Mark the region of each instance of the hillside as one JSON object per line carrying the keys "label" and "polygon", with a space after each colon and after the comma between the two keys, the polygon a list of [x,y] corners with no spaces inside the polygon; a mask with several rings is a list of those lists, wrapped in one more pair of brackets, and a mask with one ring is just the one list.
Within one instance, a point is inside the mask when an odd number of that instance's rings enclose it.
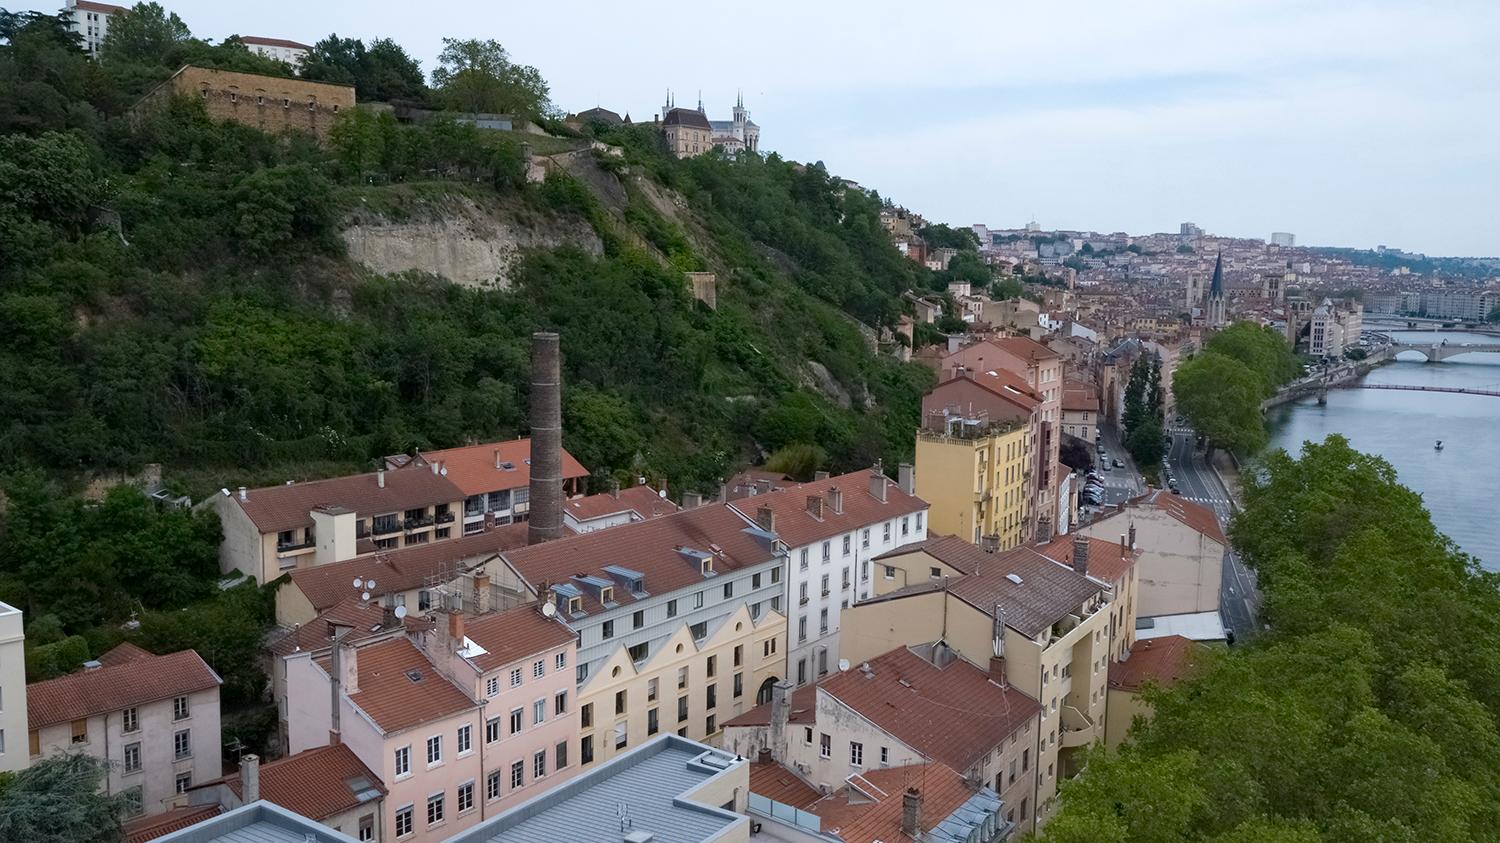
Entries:
{"label": "hillside", "polygon": [[[526,335],[540,327],[561,330],[566,364],[566,446],[599,474],[646,475],[705,489],[739,466],[789,444],[816,444],[836,470],[907,457],[926,371],[875,355],[866,338],[870,328],[894,324],[902,291],[931,279],[890,247],[878,224],[878,199],[844,187],[824,170],[768,157],[669,159],[648,127],[597,127],[600,140],[624,150],[618,157],[585,149],[550,156],[544,184],[527,184],[516,138],[441,121],[413,127],[362,111],[346,114],[328,147],[208,120],[197,102],[185,100],[148,119],[130,122],[89,87],[110,81],[62,76],[35,100],[6,109],[0,172],[1,311],[12,327],[2,342],[0,451],[11,465],[35,466],[70,482],[162,462],[168,482],[198,496],[221,485],[266,482],[358,469],[380,454],[525,433]],[[59,49],[9,52],[4,70],[25,77],[27,61],[88,63]],[[718,310],[693,301],[684,269],[716,273]]]}

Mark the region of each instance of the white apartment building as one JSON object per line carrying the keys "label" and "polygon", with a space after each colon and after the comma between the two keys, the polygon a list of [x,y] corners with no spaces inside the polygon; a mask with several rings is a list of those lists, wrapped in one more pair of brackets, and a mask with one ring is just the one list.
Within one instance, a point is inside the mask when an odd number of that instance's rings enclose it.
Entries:
{"label": "white apartment building", "polygon": [[159,656],[128,643],[119,645],[70,675],[27,685],[30,755],[33,761],[55,753],[81,752],[109,763],[104,790],[109,795],[123,794],[129,816],[150,815],[187,804],[185,793],[193,784],[221,777],[220,678],[193,649]]}
{"label": "white apartment building", "polygon": [[285,62],[295,68],[299,68],[312,46],[291,40],[253,36],[243,36],[239,39],[250,51],[264,57]]}
{"label": "white apartment building", "polygon": [[79,34],[83,40],[83,47],[90,56],[95,58],[99,56],[112,17],[128,11],[127,7],[88,0],[67,0],[64,11],[69,16],[71,30]]}
{"label": "white apartment building", "polygon": [[1315,356],[1336,357],[1341,355],[1359,339],[1362,328],[1363,307],[1358,301],[1347,301],[1336,303],[1326,298],[1312,313],[1309,334],[1309,352]]}
{"label": "white apartment building", "polygon": [[22,611],[0,601],[0,772],[12,772],[25,769],[29,762],[28,754],[23,751],[19,743],[20,736],[27,730],[27,706],[24,653],[24,624]]}
{"label": "white apartment building", "polygon": [[820,479],[730,503],[743,517],[778,537],[788,548],[786,583],[787,647],[787,678],[799,687],[837,670],[839,657],[839,612],[874,593],[870,583],[871,559],[896,547],[926,539],[928,503],[913,494],[911,466],[901,466],[902,483],[891,482],[877,465],[873,470]]}

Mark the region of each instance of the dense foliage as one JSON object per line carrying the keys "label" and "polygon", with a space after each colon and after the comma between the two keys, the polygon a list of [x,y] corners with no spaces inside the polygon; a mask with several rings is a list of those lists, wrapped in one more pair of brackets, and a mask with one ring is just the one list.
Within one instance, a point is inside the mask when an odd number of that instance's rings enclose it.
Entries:
{"label": "dense foliage", "polygon": [[1269,631],[1250,646],[1201,658],[1201,673],[1174,688],[1150,694],[1156,717],[1138,726],[1120,753],[1095,753],[1083,775],[1064,786],[1062,812],[1045,830],[1048,841],[1412,841],[1494,840],[1500,831],[1500,576],[1483,570],[1435,530],[1419,496],[1398,484],[1390,464],[1353,450],[1337,436],[1307,446],[1297,459],[1277,451],[1248,479],[1244,511],[1232,521],[1231,539],[1260,576]]}
{"label": "dense foliage", "polygon": [[122,796],[102,793],[108,768],[107,761],[86,754],[76,753],[47,757],[18,772],[0,774],[0,840],[34,843],[116,843],[124,839],[120,818],[124,808]]}
{"label": "dense foliage", "polygon": [[1302,368],[1289,343],[1275,330],[1246,322],[1237,322],[1213,335],[1203,351],[1180,364],[1174,374],[1173,389],[1179,410],[1212,445],[1243,453],[1252,453],[1265,445],[1267,436],[1260,405],[1282,386],[1298,376]]}
{"label": "dense foliage", "polygon": [[1124,443],[1138,467],[1153,477],[1165,453],[1163,418],[1163,394],[1161,382],[1161,360],[1155,353],[1140,355],[1133,364],[1127,383],[1124,401],[1123,425],[1125,436]]}

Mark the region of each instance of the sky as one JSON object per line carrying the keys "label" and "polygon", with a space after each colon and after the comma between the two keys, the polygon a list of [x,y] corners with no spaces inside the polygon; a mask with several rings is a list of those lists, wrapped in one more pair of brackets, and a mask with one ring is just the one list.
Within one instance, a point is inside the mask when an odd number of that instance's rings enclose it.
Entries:
{"label": "sky", "polygon": [[1500,0],[1299,0],[1227,0],[1040,3],[998,1],[705,3],[576,0],[567,4],[429,0],[421,4],[347,0],[224,2],[164,0],[201,37],[217,40],[235,32],[313,42],[333,31],[344,37],[394,37],[430,71],[445,37],[496,38],[518,62],[537,66],[551,85],[553,101],[567,112],[600,105],[649,121],[672,88],[679,106],[696,105],[700,91],[710,118],[727,119],[738,90],[762,131],[762,148],[800,161],[815,161],[935,221],[1017,228],[1034,218],[1042,227],[1142,233],[1173,231],[1188,220],[1215,234],[1267,238],[1273,230],[1295,232],[1299,245],[1390,246],[1437,255],[1500,256]]}

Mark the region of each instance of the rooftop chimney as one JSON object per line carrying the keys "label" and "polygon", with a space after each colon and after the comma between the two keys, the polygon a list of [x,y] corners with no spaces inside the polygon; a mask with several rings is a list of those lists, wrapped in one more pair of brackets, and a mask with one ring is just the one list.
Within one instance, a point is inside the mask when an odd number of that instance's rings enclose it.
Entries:
{"label": "rooftop chimney", "polygon": [[238,491],[239,501],[247,501],[248,497],[247,491],[247,487],[243,486],[239,486]]}
{"label": "rooftop chimney", "polygon": [[1036,540],[1037,544],[1048,544],[1052,539],[1052,521],[1050,516],[1043,515],[1038,517],[1036,531]]}
{"label": "rooftop chimney", "polygon": [[806,499],[806,509],[815,519],[822,520],[823,514],[824,502],[822,496],[818,495],[809,495]]}
{"label": "rooftop chimney", "polygon": [[618,480],[611,479],[609,482],[609,493],[613,499],[618,500],[620,493],[620,486]]}
{"label": "rooftop chimney", "polygon": [[763,531],[775,533],[775,512],[768,506],[758,506],[755,518],[758,525]]}
{"label": "rooftop chimney", "polygon": [[1075,571],[1083,576],[1087,576],[1090,545],[1089,538],[1081,534],[1075,534],[1073,540],[1073,552],[1072,565]]}
{"label": "rooftop chimney", "polygon": [[771,751],[779,757],[785,757],[786,747],[785,731],[789,722],[790,711],[789,698],[791,683],[784,681],[773,684],[771,691],[771,703],[769,741]]}
{"label": "rooftop chimney", "polygon": [[908,495],[914,495],[914,468],[912,464],[901,463],[898,467],[898,482],[901,489]]}
{"label": "rooftop chimney", "polygon": [[503,459],[501,450],[497,448],[494,451],[494,468],[498,470],[502,468]]}
{"label": "rooftop chimney", "polygon": [[260,799],[259,764],[259,757],[254,754],[246,754],[241,757],[239,764],[242,800],[244,804],[250,804]]}
{"label": "rooftop chimney", "polygon": [[830,474],[828,471],[818,470],[814,472],[814,482],[826,480],[830,478]]}
{"label": "rooftop chimney", "polygon": [[479,570],[473,577],[474,597],[474,610],[476,615],[486,614],[492,609],[493,600],[489,574]]}
{"label": "rooftop chimney", "polygon": [[878,500],[883,503],[887,501],[887,486],[888,478],[884,475],[881,463],[877,461],[871,472],[869,480],[869,493]]}
{"label": "rooftop chimney", "polygon": [[537,331],[533,336],[533,369],[530,412],[531,432],[530,512],[528,526],[528,545],[560,538],[563,533],[563,487],[561,457],[560,350],[558,333]]}
{"label": "rooftop chimney", "polygon": [[843,514],[843,494],[842,489],[835,487],[831,487],[828,491],[828,501],[830,506],[835,514]]}
{"label": "rooftop chimney", "polygon": [[902,833],[913,839],[917,839],[920,832],[922,798],[919,790],[909,787],[903,795],[901,828]]}
{"label": "rooftop chimney", "polygon": [[989,663],[989,678],[997,684],[1003,687],[1006,685],[1005,664],[1005,660],[1003,656],[991,656]]}
{"label": "rooftop chimney", "polygon": [[385,488],[385,469],[382,468],[377,471],[377,483],[379,488]]}
{"label": "rooftop chimney", "polygon": [[1135,525],[1131,524],[1128,531],[1128,550],[1134,550],[1136,546],[1136,530]]}
{"label": "rooftop chimney", "polygon": [[449,608],[447,629],[450,642],[450,647],[456,649],[462,647],[465,636],[465,616],[463,610],[455,606]]}

